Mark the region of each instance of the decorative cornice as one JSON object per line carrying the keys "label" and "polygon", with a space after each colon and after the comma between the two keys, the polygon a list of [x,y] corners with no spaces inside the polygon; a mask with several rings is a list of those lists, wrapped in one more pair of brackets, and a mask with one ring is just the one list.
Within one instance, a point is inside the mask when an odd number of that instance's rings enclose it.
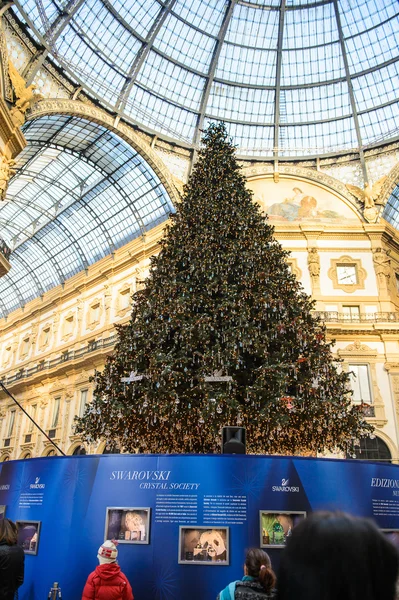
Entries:
{"label": "decorative cornice", "polygon": [[350,344],[345,348],[337,351],[338,356],[342,358],[347,357],[360,356],[363,358],[376,358],[378,354],[376,350],[371,349],[370,347],[366,345],[361,343],[360,341],[356,340],[354,343]]}

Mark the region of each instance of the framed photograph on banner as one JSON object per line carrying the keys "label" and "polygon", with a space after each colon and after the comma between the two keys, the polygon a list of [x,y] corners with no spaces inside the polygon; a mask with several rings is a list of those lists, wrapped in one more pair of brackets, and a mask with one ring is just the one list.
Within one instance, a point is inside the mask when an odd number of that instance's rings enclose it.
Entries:
{"label": "framed photograph on banner", "polygon": [[306,517],[306,511],[274,511],[262,510],[260,513],[260,548],[282,548],[285,546],[287,538],[292,534],[292,531],[297,524]]}
{"label": "framed photograph on banner", "polygon": [[136,544],[148,544],[150,537],[150,508],[124,507],[107,507],[106,514],[104,540],[109,540],[116,539],[119,543]]}
{"label": "framed photograph on banner", "polygon": [[26,520],[22,521],[15,521],[18,528],[18,543],[23,549],[26,554],[36,555],[38,551],[38,547],[40,535],[41,521],[31,521]]}
{"label": "framed photograph on banner", "polygon": [[180,526],[179,531],[179,549],[178,560],[179,564],[194,564],[214,566],[224,566],[229,565],[230,556],[229,553],[229,527],[216,527],[198,526],[196,527]]}
{"label": "framed photograph on banner", "polygon": [[5,518],[6,506],[7,505],[0,505],[0,520]]}

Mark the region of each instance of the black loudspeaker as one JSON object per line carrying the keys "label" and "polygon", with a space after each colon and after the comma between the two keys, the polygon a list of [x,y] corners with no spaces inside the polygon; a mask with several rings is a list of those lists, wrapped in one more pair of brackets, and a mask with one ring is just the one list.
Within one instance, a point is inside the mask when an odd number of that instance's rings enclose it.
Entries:
{"label": "black loudspeaker", "polygon": [[222,428],[222,454],[246,454],[246,432],[245,428],[241,427],[226,426]]}

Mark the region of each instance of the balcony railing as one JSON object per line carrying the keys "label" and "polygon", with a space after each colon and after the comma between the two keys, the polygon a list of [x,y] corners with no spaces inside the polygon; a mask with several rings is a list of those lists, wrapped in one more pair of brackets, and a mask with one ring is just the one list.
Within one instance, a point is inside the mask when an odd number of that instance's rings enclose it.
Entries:
{"label": "balcony railing", "polygon": [[399,312],[385,312],[367,313],[351,314],[334,311],[315,311],[311,314],[323,321],[332,323],[336,322],[343,323],[388,323],[399,323]]}
{"label": "balcony railing", "polygon": [[20,369],[14,374],[1,379],[4,384],[8,385],[20,380],[28,378],[37,373],[46,370],[82,357],[94,351],[114,346],[116,342],[117,337],[115,334],[110,337],[98,340],[93,345],[93,341],[81,348],[76,350],[72,349],[66,352],[64,352],[54,359],[48,360],[42,360],[33,367],[29,368]]}

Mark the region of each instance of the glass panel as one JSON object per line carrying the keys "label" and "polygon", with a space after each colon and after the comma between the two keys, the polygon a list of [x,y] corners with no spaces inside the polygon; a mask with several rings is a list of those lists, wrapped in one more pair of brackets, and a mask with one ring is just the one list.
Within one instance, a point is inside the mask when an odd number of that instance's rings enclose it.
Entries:
{"label": "glass panel", "polygon": [[186,70],[163,58],[154,52],[150,52],[139,74],[137,81],[142,87],[149,88],[156,94],[166,96],[170,102],[175,102],[188,109],[198,110],[200,105],[202,93],[205,85],[205,80],[191,72]]}
{"label": "glass panel", "polygon": [[377,437],[361,438],[360,441],[360,445],[355,447],[355,457],[353,458],[359,459],[386,462],[390,463],[392,458],[391,453],[388,447],[385,442],[376,436]]}
{"label": "glass panel", "polygon": [[390,224],[399,229],[399,185],[397,185],[392,192],[384,209],[383,216]]}
{"label": "glass panel", "polygon": [[399,123],[398,119],[399,115],[399,103],[395,101],[395,103],[364,114],[359,114],[359,122],[363,143],[382,142],[386,139],[398,134],[399,128]]}
{"label": "glass panel", "polygon": [[201,3],[196,0],[177,0],[173,7],[173,11],[179,16],[195,27],[201,30],[206,30],[210,35],[217,36],[219,32],[225,12],[226,6],[225,2],[221,2],[220,0],[201,0]]}
{"label": "glass panel", "polygon": [[59,397],[54,398],[53,416],[52,421],[51,428],[56,428],[58,424],[59,415],[60,409],[60,404],[61,398]]}
{"label": "glass panel", "polygon": [[285,12],[284,23],[284,30],[283,47],[287,49],[302,48],[308,48],[314,46],[320,46],[338,41],[339,37],[333,2],[301,10],[291,10]]}
{"label": "glass panel", "polygon": [[79,417],[82,417],[84,413],[87,401],[88,394],[88,390],[86,389],[80,391],[80,398],[79,413]]}
{"label": "glass panel", "polygon": [[364,403],[371,404],[372,402],[369,374],[369,369],[368,365],[363,365],[349,364],[349,368],[350,374],[351,385],[353,392],[352,401],[358,403]]}
{"label": "glass panel", "polygon": [[16,410],[12,410],[10,413],[8,429],[7,438],[8,438],[12,437],[15,421]]}
{"label": "glass panel", "polygon": [[207,114],[211,117],[220,119],[235,120],[253,124],[257,123],[262,124],[267,123],[271,125],[274,119],[274,90],[266,90],[226,85],[220,83],[214,82],[212,86],[207,109]]}
{"label": "glass panel", "polygon": [[215,75],[216,80],[221,79],[229,82],[255,85],[260,86],[274,86],[276,78],[276,69],[277,53],[275,49],[267,50],[237,46],[225,42],[222,47]]}
{"label": "glass panel", "polygon": [[130,28],[134,30],[143,37],[146,37],[154,21],[159,14],[161,7],[160,1],[152,0],[138,0],[134,2],[134,10],[132,10],[132,3],[125,0],[112,0],[112,5],[118,13],[126,22]]}
{"label": "glass panel", "polygon": [[154,47],[178,62],[190,68],[203,73],[208,72],[216,41],[214,37],[206,35],[191,27],[171,14],[167,18],[159,34],[156,39]]}
{"label": "glass panel", "polygon": [[[31,418],[35,421],[36,419],[37,405],[35,404],[31,406],[30,413]],[[34,429],[34,424],[29,418],[28,420],[28,432],[31,433]]]}

